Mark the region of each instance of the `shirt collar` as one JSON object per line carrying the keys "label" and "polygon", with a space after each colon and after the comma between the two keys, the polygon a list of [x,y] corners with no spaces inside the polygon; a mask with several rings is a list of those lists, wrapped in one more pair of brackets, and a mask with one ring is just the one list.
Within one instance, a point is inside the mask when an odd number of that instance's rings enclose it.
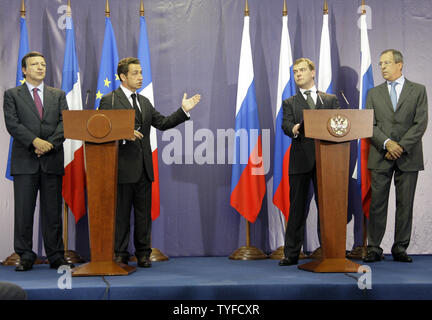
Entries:
{"label": "shirt collar", "polygon": [[128,99],[132,97],[130,96],[135,93],[136,95],[136,92],[133,92],[122,85],[120,85],[121,88],[125,94]]}
{"label": "shirt collar", "polygon": [[405,79],[403,75],[400,76],[402,77],[400,77],[394,81],[387,81],[387,85],[391,85],[392,82],[396,82],[398,84],[403,85],[405,81]]}
{"label": "shirt collar", "polygon": [[[32,92],[35,87],[34,85],[33,85],[26,81],[27,82],[25,82],[30,92]],[[44,82],[42,82],[38,87],[37,85],[36,89],[37,87],[40,92],[43,92],[44,84]]]}
{"label": "shirt collar", "polygon": [[313,93],[316,93],[317,91],[315,84],[312,88],[308,89],[304,89],[300,88],[300,92],[304,95],[305,95],[305,91],[306,91],[310,90],[312,94]]}

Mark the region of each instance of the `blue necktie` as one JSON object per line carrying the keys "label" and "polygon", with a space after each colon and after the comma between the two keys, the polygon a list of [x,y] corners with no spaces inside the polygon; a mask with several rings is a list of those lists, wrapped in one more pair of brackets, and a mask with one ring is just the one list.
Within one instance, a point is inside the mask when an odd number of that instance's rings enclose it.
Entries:
{"label": "blue necktie", "polygon": [[398,82],[392,82],[391,81],[390,86],[391,84],[390,97],[393,107],[394,111],[396,111],[397,103],[397,95],[395,87],[396,87],[397,83]]}

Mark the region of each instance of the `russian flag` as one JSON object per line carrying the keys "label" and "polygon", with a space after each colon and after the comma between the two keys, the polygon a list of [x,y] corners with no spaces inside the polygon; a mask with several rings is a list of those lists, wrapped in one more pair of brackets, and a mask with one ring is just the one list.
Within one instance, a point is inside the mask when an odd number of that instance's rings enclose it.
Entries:
{"label": "russian flag", "polygon": [[[64,149],[64,158],[65,174],[63,178],[63,188],[62,192],[64,200],[67,204],[74,215],[76,223],[86,213],[85,194],[85,175],[84,156],[83,143],[79,140],[66,139],[63,145]],[[72,17],[66,16],[66,43],[62,76],[62,82],[61,89],[65,91],[68,105],[70,110],[83,110],[78,60],[76,52],[74,29]]]}
{"label": "russian flag", "polygon": [[[367,168],[367,164],[370,145],[369,139],[360,139],[358,143],[358,154],[356,166],[352,177],[357,180],[357,184],[361,192],[362,206],[364,214],[369,218],[369,213],[371,197],[371,179],[369,170]],[[370,50],[367,31],[366,13],[364,10],[360,18],[361,38],[361,69],[360,86],[359,105],[359,109],[365,109],[366,99],[369,89],[374,87]]]}
{"label": "russian flag", "polygon": [[[152,79],[151,73],[150,54],[146,23],[145,16],[140,16],[140,33],[138,47],[138,59],[140,60],[143,71],[143,85],[139,92],[141,94],[148,98],[154,106],[154,97]],[[152,158],[154,177],[154,181],[152,185],[151,215],[153,220],[157,219],[160,214],[160,200],[159,181],[158,156],[156,129],[152,126],[150,132],[150,141],[152,152]]]}
{"label": "russian flag", "polygon": [[249,16],[245,16],[242,38],[238,82],[236,109],[235,126],[236,135],[234,147],[234,159],[232,167],[231,194],[230,204],[234,208],[245,218],[252,223],[255,221],[259,213],[265,193],[265,187],[264,167],[262,159],[262,144],[255,89],[253,68],[251,47],[249,29]]}
{"label": "russian flag", "polygon": [[[16,79],[16,86],[19,86],[25,83],[25,79],[23,78],[21,62],[23,57],[29,52],[29,46],[28,35],[25,16],[21,16],[20,21],[20,42],[19,46],[17,66]],[[6,171],[5,177],[10,180],[13,180],[13,175],[12,177],[10,173],[11,157],[13,139],[11,136],[10,141]]]}
{"label": "russian flag", "polygon": [[273,191],[273,203],[283,214],[288,221],[290,202],[289,196],[290,190],[288,175],[289,171],[289,157],[291,142],[291,138],[283,133],[282,126],[283,115],[282,102],[296,93],[296,87],[293,72],[293,61],[291,49],[290,40],[288,29],[288,17],[284,14],[282,21],[282,28],[281,43],[279,65],[278,88],[277,94],[276,115],[275,141],[274,164]]}
{"label": "russian flag", "polygon": [[328,11],[325,10],[323,16],[323,21],[321,37],[320,50],[319,62],[318,85],[318,90],[328,93],[333,94],[332,79],[331,51],[330,45],[330,41],[328,21]]}

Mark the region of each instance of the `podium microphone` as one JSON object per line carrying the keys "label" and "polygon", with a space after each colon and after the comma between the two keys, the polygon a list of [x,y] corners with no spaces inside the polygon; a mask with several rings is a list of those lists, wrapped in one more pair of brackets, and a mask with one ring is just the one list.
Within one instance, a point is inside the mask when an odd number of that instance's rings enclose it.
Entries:
{"label": "podium microphone", "polygon": [[87,109],[88,105],[88,101],[89,95],[91,91],[89,88],[86,92],[85,105],[85,109]]}
{"label": "podium microphone", "polygon": [[349,105],[350,107],[350,105],[345,95],[344,96],[344,92],[341,90],[340,89],[340,93],[344,99],[348,107]]}

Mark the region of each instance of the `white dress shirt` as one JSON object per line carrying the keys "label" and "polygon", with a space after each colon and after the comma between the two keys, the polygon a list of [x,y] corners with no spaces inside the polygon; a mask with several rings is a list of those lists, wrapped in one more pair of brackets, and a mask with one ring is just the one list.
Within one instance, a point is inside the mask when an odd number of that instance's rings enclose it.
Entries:
{"label": "white dress shirt", "polygon": [[[44,102],[43,98],[44,94],[44,84],[43,82],[38,86],[35,88],[38,88],[38,94],[41,100],[43,106]],[[35,87],[33,85],[26,81],[27,82],[25,82],[28,88],[33,99],[34,100],[33,90]]]}

